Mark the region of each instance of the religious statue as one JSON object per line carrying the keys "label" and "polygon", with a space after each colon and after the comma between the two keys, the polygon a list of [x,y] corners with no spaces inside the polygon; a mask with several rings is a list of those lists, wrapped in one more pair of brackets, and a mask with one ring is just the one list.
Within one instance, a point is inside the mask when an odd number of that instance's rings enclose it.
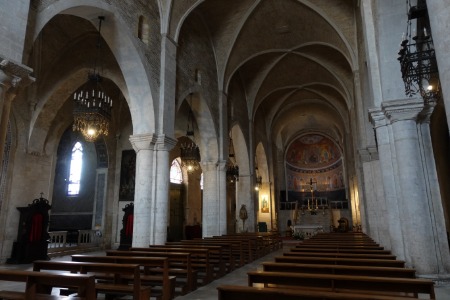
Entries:
{"label": "religious statue", "polygon": [[245,221],[248,217],[247,209],[246,208],[245,204],[242,204],[242,205],[239,212],[239,217],[243,222],[242,232],[244,232],[245,228]]}

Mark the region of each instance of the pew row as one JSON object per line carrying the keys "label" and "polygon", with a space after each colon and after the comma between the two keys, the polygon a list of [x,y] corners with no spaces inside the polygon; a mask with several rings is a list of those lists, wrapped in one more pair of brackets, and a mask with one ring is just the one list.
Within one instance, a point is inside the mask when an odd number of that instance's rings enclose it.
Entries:
{"label": "pew row", "polygon": [[[143,285],[141,281],[141,274],[139,264],[127,264],[105,263],[78,262],[70,261],[50,261],[38,260],[33,262],[33,270],[36,271],[48,270],[57,271],[62,271],[56,274],[68,274],[66,272],[84,274],[90,274],[94,275],[97,281],[95,284],[95,292],[107,295],[131,295],[136,300],[149,300],[151,292],[151,287]],[[131,284],[127,283],[132,280]]]}
{"label": "pew row", "polygon": [[[151,286],[152,288],[151,294],[158,299],[169,300],[174,298],[176,276],[169,276],[169,259],[166,257],[136,257],[93,255],[85,255],[77,254],[71,256],[72,261],[83,262],[106,263],[131,264],[138,264],[142,267],[141,282],[147,286]],[[161,273],[155,274],[151,270],[155,268],[160,269]],[[121,276],[125,279],[131,280],[130,276]]]}
{"label": "pew row", "polygon": [[[152,252],[160,252],[162,256],[164,253],[173,252],[191,253],[191,262],[192,266],[197,272],[197,278],[202,280],[202,284],[209,284],[213,279],[213,275],[214,267],[211,262],[210,257],[210,249],[204,248],[198,248],[182,247],[184,248],[166,246],[162,245],[149,245],[149,247],[132,247],[128,250],[132,251],[145,252],[145,251]],[[216,266],[219,268],[221,267],[218,265]],[[219,263],[223,263],[222,261]]]}
{"label": "pew row", "polygon": [[[19,270],[14,270],[0,269],[0,281],[6,281],[21,282],[25,283],[25,287],[24,291],[14,291],[4,290],[0,291],[0,299],[18,299],[33,300],[37,299],[42,300],[73,299],[88,299],[86,300],[96,299],[95,282],[93,275],[67,274],[63,275],[45,272],[39,272]],[[68,288],[75,289],[76,295],[68,296],[62,296],[50,295],[53,287],[58,288]]]}
{"label": "pew row", "polygon": [[369,266],[390,267],[405,268],[405,261],[399,260],[370,259],[350,258],[341,258],[325,257],[303,256],[277,256],[274,258],[275,262],[292,263],[318,264],[326,264],[345,265],[362,266],[362,265]]}
{"label": "pew row", "polygon": [[[182,252],[167,252],[163,255],[169,259],[169,274],[176,277],[176,286],[181,288],[181,294],[185,294],[194,290],[197,288],[197,271],[192,267],[191,260],[191,254]],[[162,256],[161,252],[139,251],[110,250],[109,250],[105,251],[107,256],[144,257],[160,257]],[[151,271],[158,272],[156,268]]]}
{"label": "pew row", "polygon": [[290,300],[367,300],[401,300],[412,299],[409,297],[375,295],[369,294],[350,293],[340,292],[340,293],[321,291],[294,289],[270,288],[265,288],[242,286],[237,286],[223,285],[218,287],[218,300],[271,300],[275,299]]}
{"label": "pew row", "polygon": [[268,262],[262,263],[263,271],[282,272],[304,273],[319,274],[335,274],[342,275],[365,276],[386,277],[415,278],[416,273],[415,269],[409,268],[378,267],[364,266],[352,266],[328,264],[304,264],[290,263]]}
{"label": "pew row", "polygon": [[296,245],[295,247],[290,249],[291,252],[312,252],[331,253],[329,252],[336,253],[343,253],[364,254],[391,254],[391,250],[380,250],[355,248],[351,249],[338,248],[320,247],[315,248],[307,247],[302,247],[302,245]]}
{"label": "pew row", "polygon": [[248,273],[248,285],[252,286],[257,283],[264,284],[265,287],[271,287],[300,288],[306,289],[310,288],[335,292],[354,292],[366,294],[379,294],[389,296],[413,296],[417,298],[419,294],[428,295],[429,299],[435,299],[434,283],[431,280],[419,279],[384,277],[360,276],[341,275],[331,274],[316,274],[298,273],[276,272],[253,271]]}
{"label": "pew row", "polygon": [[296,257],[303,256],[326,257],[343,258],[350,258],[371,259],[376,259],[393,260],[397,259],[395,255],[387,254],[375,254],[357,253],[353,253],[331,252],[300,252],[292,251],[290,252],[284,252],[283,255],[286,256],[292,256]]}

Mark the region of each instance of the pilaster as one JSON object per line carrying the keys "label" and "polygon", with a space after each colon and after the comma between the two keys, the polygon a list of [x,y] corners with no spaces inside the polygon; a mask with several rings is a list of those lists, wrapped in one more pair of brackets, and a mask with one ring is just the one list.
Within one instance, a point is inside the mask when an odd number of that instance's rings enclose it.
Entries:
{"label": "pilaster", "polygon": [[[406,255],[403,240],[402,228],[399,223],[399,218],[398,195],[394,163],[395,163],[395,156],[392,152],[389,128],[387,122],[386,117],[381,109],[370,109],[369,112],[370,119],[375,129],[377,141],[379,157],[379,161],[383,185],[384,199],[377,199],[373,207],[379,211],[378,216],[382,218],[380,225],[384,222],[388,226],[387,231],[389,234],[389,243],[391,246],[393,252],[401,259],[405,259]],[[387,237],[380,236],[380,241],[385,240]],[[377,228],[378,231],[382,228]]]}
{"label": "pilaster", "polygon": [[437,183],[437,176],[431,146],[431,139],[428,124],[429,116],[432,111],[433,102],[425,104],[421,98],[391,101],[382,103],[382,110],[386,117],[392,133],[392,144],[395,154],[395,162],[397,177],[399,218],[405,249],[407,265],[417,269],[418,274],[425,276],[436,276],[448,273],[450,257],[443,224],[444,220],[442,205],[439,195],[439,187]]}

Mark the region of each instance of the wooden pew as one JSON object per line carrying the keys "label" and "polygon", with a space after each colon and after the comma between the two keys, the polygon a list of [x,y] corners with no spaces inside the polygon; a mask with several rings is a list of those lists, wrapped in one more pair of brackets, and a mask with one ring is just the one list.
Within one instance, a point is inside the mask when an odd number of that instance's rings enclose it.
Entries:
{"label": "wooden pew", "polygon": [[[0,269],[0,281],[8,281],[21,282],[25,283],[25,291],[12,291],[4,290],[0,291],[0,299],[18,299],[33,300],[37,299],[42,300],[73,299],[96,299],[95,282],[93,275],[67,274],[63,275],[45,272],[38,272],[19,270]],[[76,290],[77,296],[62,296],[50,295],[52,287],[65,288],[71,288]]]}
{"label": "wooden pew", "polygon": [[326,264],[347,265],[362,266],[360,265],[371,266],[388,267],[392,267],[405,268],[405,261],[399,260],[370,259],[348,258],[319,257],[309,256],[277,256],[274,258],[275,262],[291,263],[314,264]]}
{"label": "wooden pew", "polygon": [[226,245],[230,245],[229,246],[233,260],[235,263],[230,269],[234,270],[234,269],[244,265],[245,261],[244,249],[247,244],[240,240],[216,240],[212,238],[197,238],[199,239],[187,240],[182,240],[181,242],[192,244],[213,245],[219,245],[221,246]]}
{"label": "wooden pew", "polygon": [[191,253],[191,264],[193,269],[197,270],[197,278],[202,280],[202,284],[209,284],[213,279],[213,271],[214,267],[210,261],[210,250],[208,249],[192,248],[188,247],[180,248],[161,245],[149,245],[149,248],[143,247],[133,247],[128,250],[133,251],[137,251],[142,252],[146,251],[151,252],[158,252],[163,253],[174,252]]}
{"label": "wooden pew", "polygon": [[[175,276],[176,276],[176,285],[181,288],[181,294],[185,294],[196,289],[197,287],[197,271],[192,267],[191,260],[191,254],[182,252],[167,252],[163,255],[169,259],[169,274]],[[108,250],[107,250],[106,253],[107,256],[123,256],[130,257],[134,256],[141,257],[160,257],[162,256],[161,252],[137,251]],[[154,269],[151,271],[159,271]]]}
{"label": "wooden pew", "polygon": [[223,285],[218,287],[218,300],[271,300],[275,299],[286,300],[359,300],[400,300],[411,299],[411,297],[393,296],[389,296],[366,294],[353,293],[339,292],[340,293],[332,292],[320,291],[296,289],[270,288],[265,288],[242,286]]}
{"label": "wooden pew", "polygon": [[211,254],[212,257],[215,258],[215,256],[219,254],[219,251],[214,250],[220,248],[220,252],[222,257],[221,261],[222,260],[224,265],[225,273],[230,272],[231,268],[233,268],[235,264],[235,258],[233,254],[233,244],[229,243],[218,243],[208,242],[201,240],[183,240],[176,242],[166,242],[165,245],[169,246],[184,247],[203,248],[207,248],[212,249]]}
{"label": "wooden pew", "polygon": [[351,292],[390,295],[404,295],[408,294],[416,296],[419,294],[425,294],[429,296],[429,299],[435,299],[434,284],[432,280],[403,278],[362,276],[339,275],[333,274],[314,274],[298,273],[276,272],[254,271],[248,273],[248,285],[252,286],[257,283],[260,283],[270,287],[303,288],[312,288],[335,292]]}
{"label": "wooden pew", "polygon": [[363,249],[353,248],[353,249],[331,248],[326,247],[324,248],[316,247],[318,248],[302,247],[301,245],[297,245],[293,248],[289,248],[291,252],[318,252],[327,253],[332,252],[339,253],[370,254],[391,254],[391,251],[387,250],[383,250]]}
{"label": "wooden pew", "polygon": [[[241,244],[242,250],[242,254],[241,258],[240,265],[241,266],[254,260],[255,259],[254,254],[252,248],[252,241],[247,239],[237,238],[225,237],[219,236],[221,237],[207,237],[199,240],[213,241],[220,242],[230,242],[237,243]],[[198,239],[193,239],[196,240]]]}
{"label": "wooden pew", "polygon": [[[156,297],[158,299],[169,300],[174,298],[175,284],[176,276],[169,276],[169,259],[166,257],[127,257],[123,256],[85,255],[76,254],[71,256],[72,261],[85,262],[108,263],[133,264],[139,264],[142,268],[143,274],[141,274],[141,280],[144,284],[152,287],[152,297]],[[160,267],[162,275],[151,274],[151,269]],[[158,290],[155,286],[161,287],[161,291],[157,292]],[[129,276],[121,276],[124,278],[129,278]]]}
{"label": "wooden pew", "polygon": [[249,250],[246,262],[250,262],[255,260],[265,255],[267,251],[266,250],[266,245],[264,242],[263,238],[260,236],[253,235],[249,235],[243,236],[245,235],[234,234],[236,235],[231,235],[213,236],[214,239],[222,239],[220,240],[227,239],[242,240],[248,243],[248,250]]}
{"label": "wooden pew", "polygon": [[324,257],[347,258],[351,258],[372,259],[376,259],[395,260],[396,256],[395,255],[387,254],[368,254],[352,253],[330,252],[298,252],[293,251],[289,252],[284,252],[283,255],[286,256],[305,256]]}
{"label": "wooden pew", "polygon": [[328,274],[351,275],[357,276],[358,275],[365,276],[386,277],[415,278],[416,273],[415,269],[409,268],[378,267],[364,266],[352,266],[328,264],[303,264],[289,263],[267,262],[262,263],[263,271],[282,272],[307,273],[316,274]]}
{"label": "wooden pew", "polygon": [[227,236],[253,236],[258,236],[263,237],[261,238],[269,243],[266,244],[270,247],[269,252],[277,250],[282,248],[283,244],[279,234],[278,232],[246,232],[248,233],[243,233],[227,234]]}
{"label": "wooden pew", "polygon": [[380,246],[359,245],[352,245],[343,243],[333,244],[326,244],[306,243],[299,243],[298,246],[302,248],[320,248],[341,249],[351,249],[372,250],[384,250],[384,247]]}
{"label": "wooden pew", "polygon": [[218,245],[202,245],[195,243],[189,244],[181,242],[166,242],[165,246],[177,249],[182,248],[192,248],[207,249],[211,252],[209,258],[213,268],[213,277],[216,279],[225,275],[227,271],[227,267],[231,264],[233,260],[233,256],[232,256],[230,251],[224,251],[225,247]]}
{"label": "wooden pew", "polygon": [[[95,283],[95,289],[97,293],[101,293],[106,295],[113,294],[131,295],[136,300],[148,300],[150,297],[151,287],[142,285],[140,268],[139,264],[127,264],[105,263],[76,262],[72,261],[50,261],[38,260],[33,262],[33,271],[49,270],[62,271],[58,274],[66,274],[62,272],[67,272],[85,274],[93,274],[96,279],[104,279],[104,281],[98,282]],[[128,284],[129,278],[128,276],[132,276],[133,284]],[[112,281],[107,281],[111,278],[111,274],[115,274]]]}

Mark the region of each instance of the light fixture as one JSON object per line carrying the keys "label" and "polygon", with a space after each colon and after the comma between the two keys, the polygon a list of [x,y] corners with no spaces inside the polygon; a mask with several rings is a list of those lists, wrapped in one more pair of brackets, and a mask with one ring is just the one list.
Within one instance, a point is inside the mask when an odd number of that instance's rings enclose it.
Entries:
{"label": "light fixture", "polygon": [[258,191],[259,191],[262,185],[262,178],[261,176],[257,176],[256,179],[255,190]]}
{"label": "light fixture", "polygon": [[74,111],[73,109],[74,119],[73,130],[81,132],[86,141],[93,142],[101,135],[107,136],[111,119],[111,113],[113,101],[103,90],[101,86],[102,78],[100,74],[100,68],[97,64],[100,58],[101,40],[101,25],[104,20],[104,16],[99,16],[98,36],[96,46],[96,55],[93,67],[89,72],[87,82],[78,90],[74,94]]}
{"label": "light fixture", "polygon": [[232,183],[236,181],[239,181],[239,167],[236,162],[235,157],[234,148],[231,136],[230,135],[229,142],[229,158],[227,162],[227,166],[226,175],[228,181]]}
{"label": "light fixture", "polygon": [[[195,170],[198,170],[200,166],[199,163],[201,160],[200,151],[198,146],[195,142],[194,131],[194,123],[193,118],[192,111],[193,110],[189,109],[187,125],[187,129],[186,136],[191,141],[182,143],[180,147],[181,152],[180,156],[182,164],[182,166],[186,168],[189,173]],[[191,96],[192,98],[192,93]]]}
{"label": "light fixture", "polygon": [[440,95],[439,89],[439,78],[435,52],[430,27],[427,8],[425,0],[419,0],[417,6],[411,6],[410,0],[407,0],[408,16],[406,33],[403,33],[398,56],[401,67],[402,78],[405,86],[405,94],[410,97],[420,94],[426,103],[432,100],[438,100]]}

